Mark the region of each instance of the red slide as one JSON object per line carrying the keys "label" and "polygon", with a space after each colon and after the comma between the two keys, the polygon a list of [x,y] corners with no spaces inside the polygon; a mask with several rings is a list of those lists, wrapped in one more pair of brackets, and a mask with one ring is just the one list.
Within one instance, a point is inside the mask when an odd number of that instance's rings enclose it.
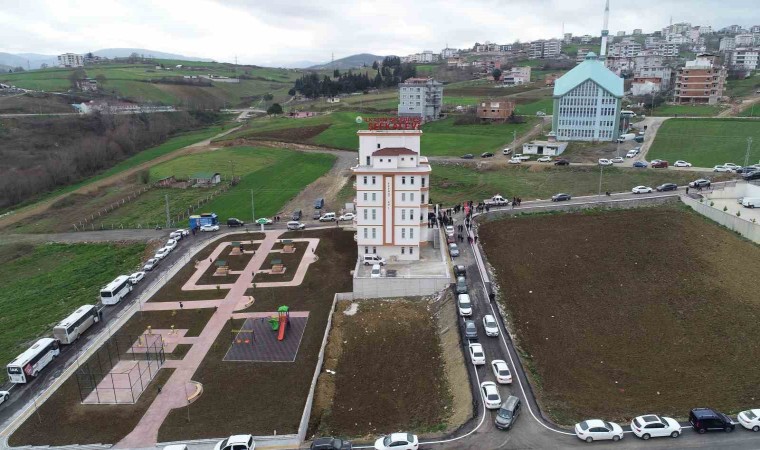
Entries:
{"label": "red slide", "polygon": [[278,339],[279,341],[283,341],[285,337],[285,330],[287,325],[288,319],[286,314],[281,314],[279,318],[279,324]]}

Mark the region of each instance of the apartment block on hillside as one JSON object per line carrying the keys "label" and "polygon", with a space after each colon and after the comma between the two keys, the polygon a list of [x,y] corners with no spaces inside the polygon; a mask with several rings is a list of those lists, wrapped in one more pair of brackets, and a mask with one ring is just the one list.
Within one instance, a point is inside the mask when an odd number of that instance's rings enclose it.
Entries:
{"label": "apartment block on hillside", "polygon": [[398,117],[418,117],[425,122],[439,119],[440,117],[443,98],[443,84],[431,78],[411,78],[399,84],[399,94]]}
{"label": "apartment block on hillside", "polygon": [[688,61],[684,67],[679,68],[676,74],[674,89],[674,102],[681,104],[717,104],[722,96],[726,79],[726,69],[717,64],[717,58],[710,54],[701,54],[693,61]]}

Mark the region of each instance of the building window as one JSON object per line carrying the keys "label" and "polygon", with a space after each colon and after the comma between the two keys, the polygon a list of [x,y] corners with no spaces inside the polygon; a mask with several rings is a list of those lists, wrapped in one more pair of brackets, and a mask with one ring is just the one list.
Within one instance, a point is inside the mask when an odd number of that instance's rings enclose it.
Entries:
{"label": "building window", "polygon": [[376,176],[372,176],[372,185],[375,185],[376,183]]}
{"label": "building window", "polygon": [[369,253],[369,249],[366,245],[364,248],[364,253],[367,254]]}
{"label": "building window", "polygon": [[[368,156],[366,158],[366,165],[371,165],[371,158],[372,157]],[[364,177],[365,179],[365,185],[366,183],[366,177]]]}
{"label": "building window", "polygon": [[414,202],[414,193],[410,193],[410,201],[413,202]]}
{"label": "building window", "polygon": [[414,247],[409,247],[409,254],[412,255],[414,250]]}
{"label": "building window", "polygon": [[401,196],[401,198],[402,202],[406,201],[406,193],[402,193]]}
{"label": "building window", "polygon": [[401,247],[401,253],[402,255],[405,254],[405,247]]}
{"label": "building window", "polygon": [[376,199],[376,193],[373,192],[372,195],[372,200],[375,201]]}
{"label": "building window", "polygon": [[368,233],[367,228],[364,228],[363,231],[363,236],[366,240],[368,237]]}
{"label": "building window", "polygon": [[404,176],[401,177],[402,185],[406,184],[406,177]]}
{"label": "building window", "polygon": [[372,252],[374,254],[378,253],[377,252],[376,247],[373,247]]}
{"label": "building window", "polygon": [[372,211],[372,220],[376,220],[376,209],[373,208]]}
{"label": "building window", "polygon": [[424,193],[420,196],[422,197],[421,202],[421,204],[425,204],[425,195]]}
{"label": "building window", "polygon": [[413,220],[415,213],[414,209],[411,209],[409,213],[410,215],[410,220]]}
{"label": "building window", "polygon": [[366,201],[368,200],[368,194],[369,193],[365,192],[363,194],[363,200]]}
{"label": "building window", "polygon": [[426,182],[426,178],[425,177],[421,177],[421,186],[424,187],[425,187]]}
{"label": "building window", "polygon": [[381,159],[380,157],[379,162],[381,162],[382,164],[383,161],[382,157]]}
{"label": "building window", "polygon": [[414,176],[410,176],[410,184],[413,185],[415,184],[415,178]]}
{"label": "building window", "polygon": [[401,220],[406,220],[406,211],[407,210],[403,209],[401,211]]}
{"label": "building window", "polygon": [[363,216],[366,221],[368,218],[368,210],[365,208],[363,211]]}
{"label": "building window", "polygon": [[413,239],[414,237],[414,228],[410,228],[409,231],[409,235],[410,239]]}
{"label": "building window", "polygon": [[364,176],[363,179],[363,184],[366,185],[367,185],[368,181],[368,177],[366,176]]}
{"label": "building window", "polygon": [[381,148],[381,144],[379,142],[377,145],[377,149],[380,149]]}
{"label": "building window", "polygon": [[406,238],[406,230],[405,228],[401,228],[401,238],[404,239]]}

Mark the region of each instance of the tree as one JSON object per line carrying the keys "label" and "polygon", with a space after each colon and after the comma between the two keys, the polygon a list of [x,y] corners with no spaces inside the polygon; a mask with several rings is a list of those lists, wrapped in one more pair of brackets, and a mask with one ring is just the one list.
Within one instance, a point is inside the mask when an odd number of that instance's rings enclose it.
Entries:
{"label": "tree", "polygon": [[77,88],[77,83],[78,81],[86,78],[86,73],[83,68],[78,68],[71,72],[71,73],[68,78],[71,84],[71,87],[75,89]]}
{"label": "tree", "polygon": [[271,101],[273,99],[273,95],[271,93],[267,93],[263,95],[263,100],[269,102],[267,101]]}
{"label": "tree", "polygon": [[14,68],[13,67],[13,72],[22,72],[26,70],[21,66],[18,66]]}
{"label": "tree", "polygon": [[102,74],[98,74],[95,78],[97,82],[99,87],[102,87],[107,81],[107,80],[106,76]]}
{"label": "tree", "polygon": [[500,78],[502,74],[502,70],[499,68],[494,68],[492,72],[492,74],[494,81],[498,81]]}
{"label": "tree", "polygon": [[372,68],[372,69],[377,70],[379,69],[379,66],[377,61],[373,61]]}
{"label": "tree", "polygon": [[267,114],[271,115],[275,115],[282,114],[283,112],[282,106],[278,103],[273,103],[267,110]]}
{"label": "tree", "polygon": [[335,78],[339,78],[340,76],[340,71],[337,69],[335,69],[333,73],[333,77]]}
{"label": "tree", "polygon": [[296,91],[295,88],[291,88],[288,92],[289,97],[290,96],[294,96],[296,95]]}

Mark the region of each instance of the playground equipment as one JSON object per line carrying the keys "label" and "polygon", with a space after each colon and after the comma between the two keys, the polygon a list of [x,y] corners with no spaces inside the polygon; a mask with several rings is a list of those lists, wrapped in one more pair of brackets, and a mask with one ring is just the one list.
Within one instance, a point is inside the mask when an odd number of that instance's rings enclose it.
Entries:
{"label": "playground equipment", "polygon": [[285,305],[278,307],[278,341],[283,341],[285,337],[285,334],[288,323],[289,315],[289,307]]}

